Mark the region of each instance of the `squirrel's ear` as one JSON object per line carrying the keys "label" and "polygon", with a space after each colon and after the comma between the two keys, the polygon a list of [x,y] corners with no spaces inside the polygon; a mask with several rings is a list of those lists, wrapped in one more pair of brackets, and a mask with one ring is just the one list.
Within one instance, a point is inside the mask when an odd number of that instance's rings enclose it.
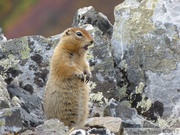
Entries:
{"label": "squirrel's ear", "polygon": [[65,31],[66,35],[69,35],[69,30],[70,29],[66,30],[66,33]]}

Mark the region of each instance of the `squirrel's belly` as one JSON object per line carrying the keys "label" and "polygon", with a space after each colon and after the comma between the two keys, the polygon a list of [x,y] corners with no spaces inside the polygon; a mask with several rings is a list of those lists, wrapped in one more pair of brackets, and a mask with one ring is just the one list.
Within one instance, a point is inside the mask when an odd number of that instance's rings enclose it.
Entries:
{"label": "squirrel's belly", "polygon": [[[63,121],[65,125],[70,127],[74,127],[83,126],[84,123],[88,116],[88,108],[89,88],[88,84],[87,84],[83,82],[79,82],[79,79],[78,82],[74,81],[66,81],[60,82],[55,85],[55,84],[50,86],[52,87],[47,86],[46,89],[45,93],[44,110],[46,115],[48,119],[54,118],[58,118],[62,123]],[[48,82],[47,82],[48,84],[50,83]]]}

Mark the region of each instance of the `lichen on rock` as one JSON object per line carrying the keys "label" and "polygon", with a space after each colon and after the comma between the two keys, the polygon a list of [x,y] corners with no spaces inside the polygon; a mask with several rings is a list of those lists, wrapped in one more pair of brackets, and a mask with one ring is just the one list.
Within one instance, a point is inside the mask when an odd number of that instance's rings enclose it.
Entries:
{"label": "lichen on rock", "polygon": [[[178,14],[180,11],[177,5],[180,3],[176,1],[164,0],[153,0],[133,1],[125,0],[123,3],[115,7],[115,20],[111,42],[113,50],[113,55],[115,59],[116,65],[116,73],[121,75],[121,79],[117,79],[117,85],[121,87],[119,88],[127,91],[122,93],[121,99],[123,100],[127,99],[131,104],[131,106],[136,108],[143,116],[149,119],[157,121],[158,117],[165,120],[172,116],[173,112],[175,113],[177,103],[179,102],[179,93],[178,91],[180,82],[177,77],[179,73],[179,67],[180,59],[179,55],[180,51],[179,44],[180,46],[179,33],[180,27],[179,23],[180,17]],[[143,81],[143,88],[139,85]],[[124,62],[126,63],[126,70],[124,67]],[[180,116],[176,114],[176,118]]]}

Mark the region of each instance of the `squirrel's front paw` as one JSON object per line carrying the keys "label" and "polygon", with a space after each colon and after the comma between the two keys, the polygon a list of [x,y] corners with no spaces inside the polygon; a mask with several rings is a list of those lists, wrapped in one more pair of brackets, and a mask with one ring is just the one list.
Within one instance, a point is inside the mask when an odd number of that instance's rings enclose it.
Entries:
{"label": "squirrel's front paw", "polygon": [[81,74],[75,74],[75,76],[83,82],[85,81],[85,78],[84,73],[79,73]]}
{"label": "squirrel's front paw", "polygon": [[86,74],[85,81],[87,83],[88,83],[90,79],[91,75],[91,72],[85,71],[84,72],[85,76]]}

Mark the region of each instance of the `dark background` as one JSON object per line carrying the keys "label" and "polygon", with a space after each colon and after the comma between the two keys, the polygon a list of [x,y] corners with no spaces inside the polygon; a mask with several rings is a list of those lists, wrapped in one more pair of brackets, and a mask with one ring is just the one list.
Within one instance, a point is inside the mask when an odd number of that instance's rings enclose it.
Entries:
{"label": "dark background", "polygon": [[53,35],[58,34],[65,30],[66,28],[71,27],[72,22],[75,14],[78,9],[83,7],[92,6],[94,7],[96,11],[101,12],[106,15],[113,25],[114,21],[114,8],[115,6],[120,4],[124,0],[0,0],[0,27],[2,27],[5,35],[8,39],[31,35],[42,35],[46,37],[52,36]]}

